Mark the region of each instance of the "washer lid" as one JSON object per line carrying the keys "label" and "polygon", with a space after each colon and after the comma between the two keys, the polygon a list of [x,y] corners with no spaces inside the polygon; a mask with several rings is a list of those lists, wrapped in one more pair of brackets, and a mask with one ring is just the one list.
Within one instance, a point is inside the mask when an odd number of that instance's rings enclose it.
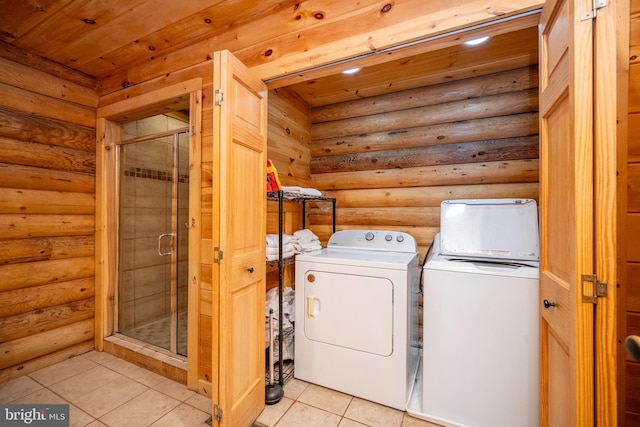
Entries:
{"label": "washer lid", "polygon": [[537,204],[533,199],[471,199],[469,200],[453,200],[443,201],[441,205],[440,253],[458,258],[538,261],[539,256]]}

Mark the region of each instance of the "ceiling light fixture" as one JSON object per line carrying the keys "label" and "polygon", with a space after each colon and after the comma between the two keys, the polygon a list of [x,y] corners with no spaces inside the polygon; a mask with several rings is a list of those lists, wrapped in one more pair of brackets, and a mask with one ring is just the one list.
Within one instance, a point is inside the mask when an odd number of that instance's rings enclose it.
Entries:
{"label": "ceiling light fixture", "polygon": [[354,74],[360,71],[362,69],[357,67],[355,68],[351,68],[343,71],[342,73],[345,74]]}
{"label": "ceiling light fixture", "polygon": [[470,46],[475,46],[483,43],[487,41],[490,37],[489,36],[485,36],[483,37],[482,37],[474,39],[464,42],[465,45]]}

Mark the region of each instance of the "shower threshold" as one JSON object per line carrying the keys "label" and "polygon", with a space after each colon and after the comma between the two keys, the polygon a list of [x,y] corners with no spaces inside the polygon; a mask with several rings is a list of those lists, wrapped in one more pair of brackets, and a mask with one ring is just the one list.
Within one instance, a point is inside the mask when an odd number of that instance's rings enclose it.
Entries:
{"label": "shower threshold", "polygon": [[104,351],[131,363],[145,368],[157,374],[181,383],[186,385],[187,379],[187,358],[183,356],[171,353],[167,350],[161,348],[118,333],[104,338]]}

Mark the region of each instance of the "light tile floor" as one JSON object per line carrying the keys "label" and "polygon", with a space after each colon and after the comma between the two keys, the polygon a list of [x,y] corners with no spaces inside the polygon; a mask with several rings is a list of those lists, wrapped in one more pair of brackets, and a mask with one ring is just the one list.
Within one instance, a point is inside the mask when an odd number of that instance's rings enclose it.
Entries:
{"label": "light tile floor", "polygon": [[267,405],[256,421],[270,427],[351,427],[377,426],[384,427],[440,427],[434,424],[412,417],[405,412],[401,411],[329,389],[293,378],[284,385],[284,396],[281,401],[274,405]]}
{"label": "light tile floor", "polygon": [[103,352],[92,351],[47,367],[0,385],[0,403],[51,404],[59,404],[70,403],[70,427],[100,427],[104,426],[123,427],[136,427],[149,426],[160,427],[199,426],[206,427],[205,421],[210,417],[212,400],[189,390],[186,386]]}
{"label": "light tile floor", "polygon": [[[58,404],[70,403],[70,426],[75,427],[141,427],[145,426],[162,427],[203,427],[211,412],[211,400],[188,389],[183,385],[108,354],[94,351],[58,363],[0,385],[0,403]],[[279,403],[265,407],[257,420],[260,424],[271,427],[306,427],[325,426],[356,427],[360,426],[409,427],[438,427],[433,424],[414,418],[403,412],[292,378],[284,386],[285,395]]]}

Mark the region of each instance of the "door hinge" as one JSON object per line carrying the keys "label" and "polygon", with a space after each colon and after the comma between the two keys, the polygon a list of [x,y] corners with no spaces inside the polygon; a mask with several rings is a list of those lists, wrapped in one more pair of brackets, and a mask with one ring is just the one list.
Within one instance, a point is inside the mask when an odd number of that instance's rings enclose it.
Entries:
{"label": "door hinge", "polygon": [[[585,303],[597,304],[597,298],[607,296],[607,282],[602,282],[597,280],[597,276],[594,274],[586,274],[582,276],[582,302]],[[591,284],[591,290],[585,291],[585,282]]]}
{"label": "door hinge", "polygon": [[220,106],[224,100],[224,95],[221,89],[215,89],[215,102],[214,100],[215,106]]}
{"label": "door hinge", "polygon": [[594,19],[596,18],[597,10],[603,8],[607,6],[607,0],[593,0],[593,2],[592,9],[587,12],[583,13],[581,16],[581,20]]}
{"label": "door hinge", "polygon": [[223,251],[218,247],[214,247],[214,257],[213,259],[214,263],[218,263],[218,264],[222,261],[223,257]]}
{"label": "door hinge", "polygon": [[214,404],[213,407],[213,411],[212,416],[215,420],[219,422],[222,420],[223,412],[219,405],[218,404]]}

